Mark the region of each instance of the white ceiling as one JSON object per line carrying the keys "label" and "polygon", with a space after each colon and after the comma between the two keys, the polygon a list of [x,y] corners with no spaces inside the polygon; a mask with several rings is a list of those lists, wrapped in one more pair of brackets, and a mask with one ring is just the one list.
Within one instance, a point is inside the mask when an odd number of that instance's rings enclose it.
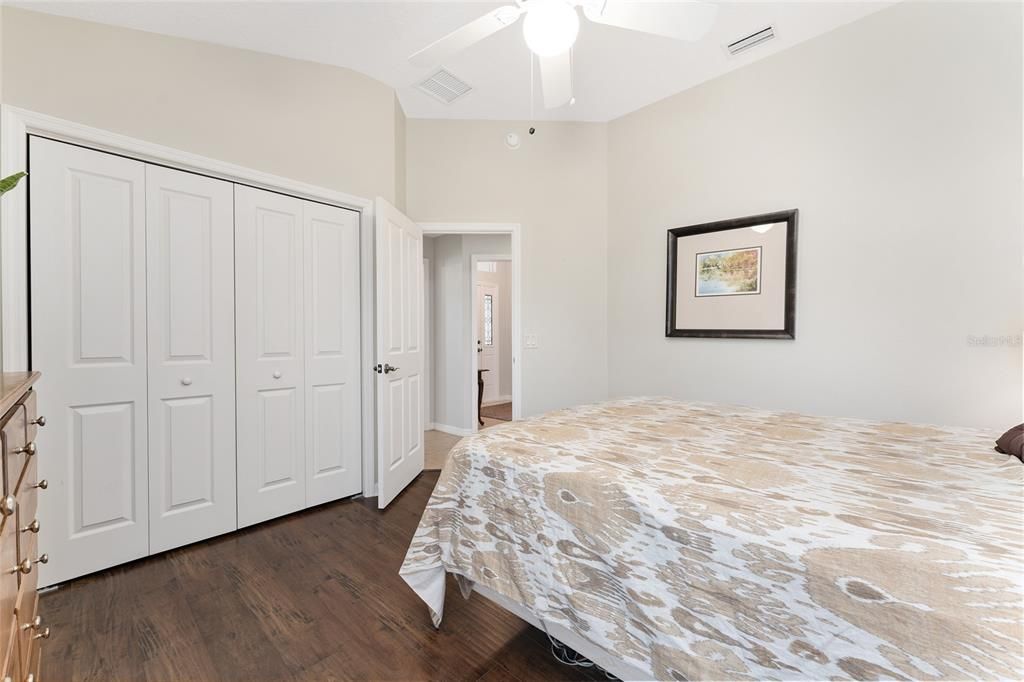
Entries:
{"label": "white ceiling", "polygon": [[[892,1],[721,2],[715,28],[700,42],[687,43],[594,24],[582,19],[579,37],[573,52],[576,104],[551,111],[543,109],[537,81],[534,113],[531,117],[530,54],[523,41],[520,22],[451,59],[444,66],[474,87],[473,92],[447,106],[413,87],[432,72],[407,64],[408,55],[457,27],[506,2],[467,1],[455,2],[308,2],[302,1],[252,2],[114,2],[87,0],[76,2],[28,1],[8,3],[45,12],[351,68],[395,87],[407,116],[414,118],[607,121],[891,5]],[[740,56],[730,57],[722,46],[772,23],[778,37]]]}

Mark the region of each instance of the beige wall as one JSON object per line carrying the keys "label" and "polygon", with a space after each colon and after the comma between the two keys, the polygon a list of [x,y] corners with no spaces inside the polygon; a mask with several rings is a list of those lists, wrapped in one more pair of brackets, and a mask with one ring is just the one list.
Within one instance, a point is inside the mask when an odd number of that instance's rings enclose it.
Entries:
{"label": "beige wall", "polygon": [[397,182],[396,119],[400,113],[392,88],[351,70],[6,7],[2,8],[4,103],[370,199],[379,194],[395,203]]}
{"label": "beige wall", "polygon": [[[409,120],[407,124],[407,206],[410,217],[421,222],[514,222],[522,224],[522,324],[523,334],[537,334],[539,347],[522,351],[523,415],[535,414],[557,407],[602,399],[607,395],[606,265],[607,261],[606,206],[606,125],[596,124],[541,123],[534,137],[527,136],[528,123],[524,122]],[[510,151],[504,144],[505,133],[515,131],[523,138],[521,148]]]}
{"label": "beige wall", "polygon": [[[1,13],[0,83],[6,103],[364,197],[384,196],[421,222],[520,222],[523,226],[523,332],[540,340],[523,354],[524,414],[621,394],[663,394],[838,414],[1000,427],[1022,416],[1021,344],[972,345],[969,338],[1019,336],[1024,325],[1021,218],[1021,8],[1015,3],[904,3],[606,124],[541,123],[532,138],[524,122],[406,120],[391,88],[349,70],[4,7]],[[663,338],[666,228],[792,207],[801,208],[797,340],[792,342]],[[509,151],[502,140],[509,130],[521,134],[522,148]]]}
{"label": "beige wall", "polygon": [[406,158],[407,154],[406,143],[407,118],[396,95],[394,101],[395,114],[394,118],[395,128],[394,136],[395,140],[395,206],[404,211],[406,207]]}
{"label": "beige wall", "polygon": [[[1022,240],[1021,187],[1021,10],[1018,4],[904,3],[612,122],[609,128],[609,370],[611,395],[660,394],[822,413],[989,427],[999,431],[1021,421]],[[664,339],[665,244],[667,228],[790,208],[800,208],[796,341]],[[972,345],[970,337],[1017,337],[999,346]]]}

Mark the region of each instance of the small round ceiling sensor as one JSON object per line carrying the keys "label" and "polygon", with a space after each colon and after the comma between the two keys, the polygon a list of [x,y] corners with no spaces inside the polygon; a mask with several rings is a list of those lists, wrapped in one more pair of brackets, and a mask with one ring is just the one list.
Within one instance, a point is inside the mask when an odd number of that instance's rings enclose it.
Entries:
{"label": "small round ceiling sensor", "polygon": [[510,149],[518,149],[520,146],[520,139],[517,133],[510,132],[506,134],[505,138],[505,142],[506,146]]}

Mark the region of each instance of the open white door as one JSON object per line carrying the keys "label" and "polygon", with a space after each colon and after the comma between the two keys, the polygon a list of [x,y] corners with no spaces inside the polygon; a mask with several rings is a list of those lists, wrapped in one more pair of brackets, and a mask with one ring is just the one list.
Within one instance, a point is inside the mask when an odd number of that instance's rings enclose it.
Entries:
{"label": "open white door", "polygon": [[378,498],[379,508],[384,508],[424,469],[423,373],[424,363],[424,340],[422,242],[422,229],[385,200],[377,198],[375,206],[376,256],[376,335]]}

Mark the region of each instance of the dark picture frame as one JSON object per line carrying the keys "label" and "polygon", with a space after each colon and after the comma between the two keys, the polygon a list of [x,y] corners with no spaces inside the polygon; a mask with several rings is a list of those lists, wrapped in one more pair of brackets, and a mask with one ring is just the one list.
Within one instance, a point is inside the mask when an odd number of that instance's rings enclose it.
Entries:
{"label": "dark picture frame", "polygon": [[[666,337],[787,339],[795,339],[798,208],[782,211],[670,229],[667,233],[666,333]],[[785,222],[787,229],[785,250],[786,258],[785,268],[784,325],[781,329],[702,329],[680,328],[677,318],[678,268],[678,240],[708,233],[748,228]],[[759,248],[752,243],[748,249]]]}

